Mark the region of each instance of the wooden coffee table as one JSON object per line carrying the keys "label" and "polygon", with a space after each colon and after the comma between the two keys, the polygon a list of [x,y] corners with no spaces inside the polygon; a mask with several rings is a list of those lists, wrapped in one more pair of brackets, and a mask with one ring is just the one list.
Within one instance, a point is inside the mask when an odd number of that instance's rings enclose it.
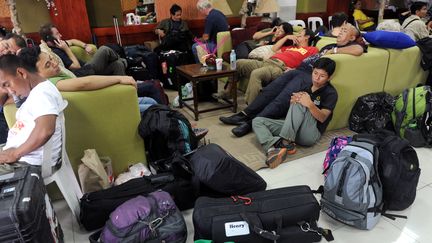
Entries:
{"label": "wooden coffee table", "polygon": [[[219,71],[213,70],[209,70],[200,64],[190,64],[188,65],[177,66],[177,79],[178,83],[179,105],[181,109],[184,106],[191,110],[194,114],[196,122],[198,121],[200,112],[201,113],[232,107],[233,113],[237,112],[237,70],[231,70],[228,66],[223,64],[223,68]],[[199,82],[203,82],[212,80],[224,77],[232,77],[232,85],[231,89],[232,95],[232,101],[224,99],[228,104],[222,105],[212,108],[201,110],[198,109],[198,97],[197,86]],[[181,84],[184,83],[180,81],[184,78],[192,83],[193,94],[193,98],[182,99]],[[186,103],[184,103],[189,100],[193,100],[193,107]]]}

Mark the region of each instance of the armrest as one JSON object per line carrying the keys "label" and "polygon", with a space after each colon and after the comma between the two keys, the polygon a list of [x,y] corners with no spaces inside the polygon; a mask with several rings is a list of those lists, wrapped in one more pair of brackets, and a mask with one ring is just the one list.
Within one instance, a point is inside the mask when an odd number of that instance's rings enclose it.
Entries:
{"label": "armrest", "polygon": [[96,46],[92,44],[87,44],[92,47],[93,51],[94,51],[93,54],[88,54],[85,50],[84,48],[77,46],[72,46],[70,47],[73,53],[80,61],[87,62],[92,58],[94,53],[96,52],[97,48]]}

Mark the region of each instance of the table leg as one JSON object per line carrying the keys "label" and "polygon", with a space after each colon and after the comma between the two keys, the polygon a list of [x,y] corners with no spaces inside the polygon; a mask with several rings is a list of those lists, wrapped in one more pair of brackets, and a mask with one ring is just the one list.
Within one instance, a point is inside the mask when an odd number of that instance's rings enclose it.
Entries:
{"label": "table leg", "polygon": [[233,100],[233,112],[236,113],[237,111],[237,104],[238,106],[237,99],[237,75],[235,74],[234,73],[232,81],[232,85],[231,89]]}
{"label": "table leg", "polygon": [[192,82],[193,95],[194,109],[195,121],[197,121],[199,120],[198,115],[199,117],[198,102],[198,98],[197,85],[197,81],[195,80],[190,81]]}
{"label": "table leg", "polygon": [[183,106],[182,94],[181,81],[181,77],[178,73],[178,71],[176,76],[177,76],[178,91],[179,103],[179,108],[182,108]]}

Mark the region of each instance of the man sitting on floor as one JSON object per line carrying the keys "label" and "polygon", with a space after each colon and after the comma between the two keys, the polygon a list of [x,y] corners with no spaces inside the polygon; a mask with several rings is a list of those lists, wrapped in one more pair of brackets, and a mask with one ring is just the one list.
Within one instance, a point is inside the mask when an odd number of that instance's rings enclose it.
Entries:
{"label": "man sitting on floor", "polygon": [[267,157],[266,164],[271,168],[275,168],[286,159],[287,154],[292,154],[296,152],[295,143],[305,146],[311,146],[317,142],[328,125],[332,117],[332,112],[336,105],[338,96],[336,90],[330,83],[330,77],[334,72],[336,65],[334,61],[328,58],[321,58],[313,64],[312,85],[302,91],[293,93],[290,100],[291,105],[286,116],[285,120],[276,120],[268,118],[260,117],[253,119],[253,128],[258,140],[267,153]]}
{"label": "man sitting on floor", "polygon": [[287,97],[291,97],[292,93],[297,92],[312,84],[311,76],[314,62],[324,55],[343,54],[348,54],[358,56],[362,54],[366,49],[366,45],[361,41],[361,37],[359,31],[355,27],[350,24],[346,24],[342,29],[335,44],[330,44],[322,48],[320,53],[306,58],[296,70],[291,70],[272,82],[262,90],[255,100],[242,111],[229,117],[221,117],[219,118],[223,123],[238,126],[232,129],[233,134],[238,137],[244,136],[252,130],[252,119],[258,116],[263,117],[278,119],[285,117],[288,111],[290,104]]}
{"label": "man sitting on floor", "polygon": [[[284,71],[294,69],[307,57],[317,53],[318,49],[310,45],[315,38],[313,32],[307,29],[303,29],[298,35],[288,35],[277,41],[275,45],[273,45],[272,49],[275,53],[271,58],[264,61],[245,59],[241,59],[237,61],[237,69],[239,77],[249,77],[249,81],[245,96],[245,100],[249,105],[255,99],[262,87],[262,83],[269,83],[282,75]],[[284,46],[285,43],[290,40],[295,44],[291,46]]]}
{"label": "man sitting on floor", "polygon": [[40,166],[43,160],[43,145],[51,139],[53,144],[51,165],[55,166],[59,160],[61,149],[61,126],[60,122],[57,118],[63,111],[67,104],[62,98],[61,94],[52,83],[38,75],[35,67],[31,67],[21,59],[14,55],[8,54],[0,57],[0,86],[3,92],[20,97],[28,97],[17,111],[16,115],[17,121],[9,132],[4,150],[0,152],[0,174],[8,173],[18,167],[28,164]]}
{"label": "man sitting on floor", "polygon": [[92,54],[93,50],[89,45],[81,41],[74,39],[64,41],[61,34],[55,26],[51,24],[47,24],[42,26],[39,32],[41,38],[52,50],[56,54],[60,57],[65,67],[73,72],[77,76],[85,76],[94,74],[101,75],[125,75],[125,71],[127,66],[127,61],[119,56],[117,53],[107,46],[101,46],[94,54],[94,55],[90,61],[86,63],[79,61],[75,55],[71,52],[70,46],[79,46],[85,49],[86,53]]}

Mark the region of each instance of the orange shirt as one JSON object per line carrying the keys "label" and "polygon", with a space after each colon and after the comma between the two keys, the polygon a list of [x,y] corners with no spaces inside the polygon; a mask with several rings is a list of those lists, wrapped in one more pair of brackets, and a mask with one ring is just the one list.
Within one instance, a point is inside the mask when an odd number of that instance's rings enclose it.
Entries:
{"label": "orange shirt", "polygon": [[288,47],[283,47],[281,48],[281,52],[279,52],[275,54],[270,58],[274,59],[278,59],[284,62],[287,67],[291,68],[295,68],[299,66],[304,59],[308,57],[317,53],[318,53],[318,49],[316,47],[312,47],[310,46],[306,47],[286,46]]}

